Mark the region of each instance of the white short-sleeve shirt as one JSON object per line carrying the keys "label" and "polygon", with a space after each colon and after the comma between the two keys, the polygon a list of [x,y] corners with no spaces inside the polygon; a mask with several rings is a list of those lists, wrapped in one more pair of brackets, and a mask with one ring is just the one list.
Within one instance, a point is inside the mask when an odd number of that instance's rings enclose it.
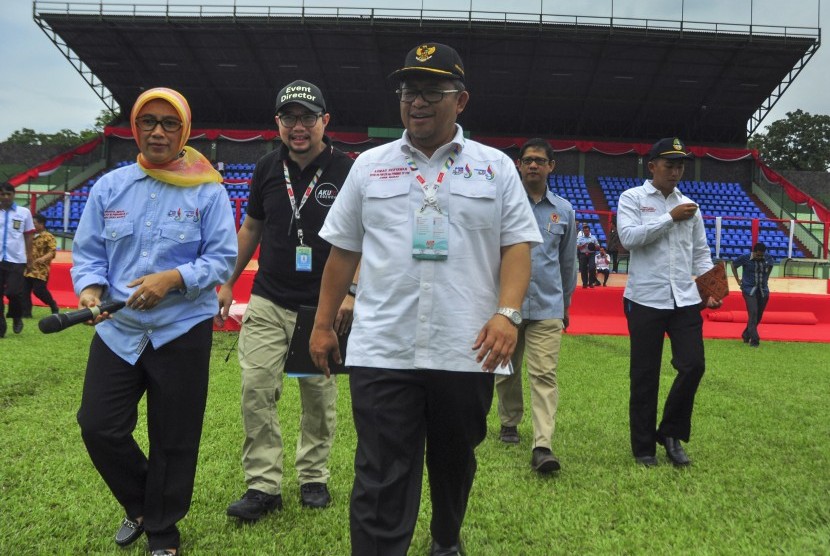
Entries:
{"label": "white short-sleeve shirt", "polygon": [[[337,247],[362,254],[354,321],[347,351],[346,365],[398,369],[430,369],[473,372],[482,371],[472,347],[480,330],[497,309],[502,247],[525,242],[540,244],[541,237],[513,162],[500,151],[466,139],[458,125],[453,142],[438,149],[429,160],[409,144],[405,131],[403,138],[362,153],[354,164],[319,235]],[[410,154],[424,178],[431,183],[441,171],[454,144],[461,149],[437,193],[438,203],[449,215],[449,255],[447,261],[418,260],[412,257],[414,212],[423,205],[424,193],[405,159]]]}

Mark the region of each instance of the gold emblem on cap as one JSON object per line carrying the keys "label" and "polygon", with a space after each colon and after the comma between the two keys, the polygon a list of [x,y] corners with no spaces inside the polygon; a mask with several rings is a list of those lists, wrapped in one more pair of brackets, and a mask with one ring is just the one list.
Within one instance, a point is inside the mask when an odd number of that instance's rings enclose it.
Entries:
{"label": "gold emblem on cap", "polygon": [[679,138],[674,138],[673,141],[672,146],[674,150],[679,151],[683,151],[683,146]]}
{"label": "gold emblem on cap", "polygon": [[416,50],[416,60],[420,62],[425,62],[431,58],[436,51],[436,47],[425,44],[420,46]]}

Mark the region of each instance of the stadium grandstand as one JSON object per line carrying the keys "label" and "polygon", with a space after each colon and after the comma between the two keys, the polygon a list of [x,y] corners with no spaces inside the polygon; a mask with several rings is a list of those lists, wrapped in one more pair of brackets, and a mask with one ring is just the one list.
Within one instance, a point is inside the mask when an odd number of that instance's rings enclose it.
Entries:
{"label": "stadium grandstand", "polygon": [[[353,155],[401,135],[398,104],[387,78],[411,46],[425,39],[453,45],[464,58],[472,100],[459,121],[471,138],[503,150],[513,158],[525,138],[546,137],[558,153],[550,187],[573,203],[582,219],[604,243],[620,192],[648,177],[643,157],[654,140],[667,136],[682,136],[696,156],[679,187],[701,205],[714,258],[729,260],[746,251],[754,241],[764,241],[779,262],[778,275],[822,279],[816,293],[827,294],[829,210],[746,148],[747,139],[822,44],[819,27],[764,26],[680,20],[620,18],[539,13],[360,8],[250,7],[34,1],[34,20],[111,111],[125,113],[144,89],[162,84],[179,90],[189,99],[195,119],[190,145],[205,154],[223,174],[239,224],[244,217],[248,186],[255,161],[279,144],[272,114],[275,94],[282,85],[296,79],[308,79],[324,90],[332,118],[327,132],[337,146]],[[107,126],[102,137],[11,178],[33,209],[47,214],[47,227],[60,235],[63,249],[68,250],[89,189],[101,174],[135,160],[137,150],[124,117]],[[77,169],[62,182],[42,178],[64,164]]]}

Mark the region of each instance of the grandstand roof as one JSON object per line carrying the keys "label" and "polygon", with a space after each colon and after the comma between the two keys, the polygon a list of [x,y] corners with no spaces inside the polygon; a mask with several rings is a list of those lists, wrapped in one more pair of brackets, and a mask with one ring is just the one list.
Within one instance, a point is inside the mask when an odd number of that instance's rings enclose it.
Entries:
{"label": "grandstand roof", "polygon": [[365,130],[370,127],[400,127],[398,105],[386,76],[400,65],[407,50],[425,39],[454,45],[465,61],[471,100],[460,121],[466,129],[478,135],[509,135],[644,141],[677,134],[692,143],[745,144],[748,126],[768,110],[820,44],[820,30],[809,28],[756,28],[691,22],[574,18],[522,14],[450,13],[443,14],[370,9],[321,12],[259,9],[257,13],[215,13],[192,7],[195,12],[170,11],[170,6],[150,6],[156,12],[142,12],[141,6],[120,5],[122,11],[108,12],[106,5],[35,2],[35,20],[103,98],[128,109],[144,87],[169,86],[182,91],[190,102],[198,125],[262,128],[273,124],[275,94],[281,86],[295,79],[306,79],[321,87],[328,103],[334,130]]}

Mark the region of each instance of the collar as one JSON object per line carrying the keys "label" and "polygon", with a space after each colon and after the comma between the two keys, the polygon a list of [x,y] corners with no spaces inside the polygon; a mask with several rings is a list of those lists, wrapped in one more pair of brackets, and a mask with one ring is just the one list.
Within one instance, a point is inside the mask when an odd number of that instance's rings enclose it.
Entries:
{"label": "collar", "polygon": [[[466,142],[463,131],[460,125],[455,123],[456,132],[451,141],[448,143],[437,148],[433,156],[448,150],[454,145],[458,146],[459,153],[463,152]],[[412,154],[417,153],[426,158],[410,141],[408,137],[408,132],[404,129],[402,136],[402,141],[400,146],[402,154],[411,156]]]}
{"label": "collar", "polygon": [[0,210],[4,210],[9,212],[16,211],[18,207],[18,205],[13,201],[9,207],[8,209],[0,209]]}
{"label": "collar", "polygon": [[[660,194],[660,196],[664,196],[662,192],[654,186],[651,179],[645,181],[644,186],[648,195]],[[677,185],[666,199],[673,195],[677,195],[678,197],[682,197],[682,193]]]}

